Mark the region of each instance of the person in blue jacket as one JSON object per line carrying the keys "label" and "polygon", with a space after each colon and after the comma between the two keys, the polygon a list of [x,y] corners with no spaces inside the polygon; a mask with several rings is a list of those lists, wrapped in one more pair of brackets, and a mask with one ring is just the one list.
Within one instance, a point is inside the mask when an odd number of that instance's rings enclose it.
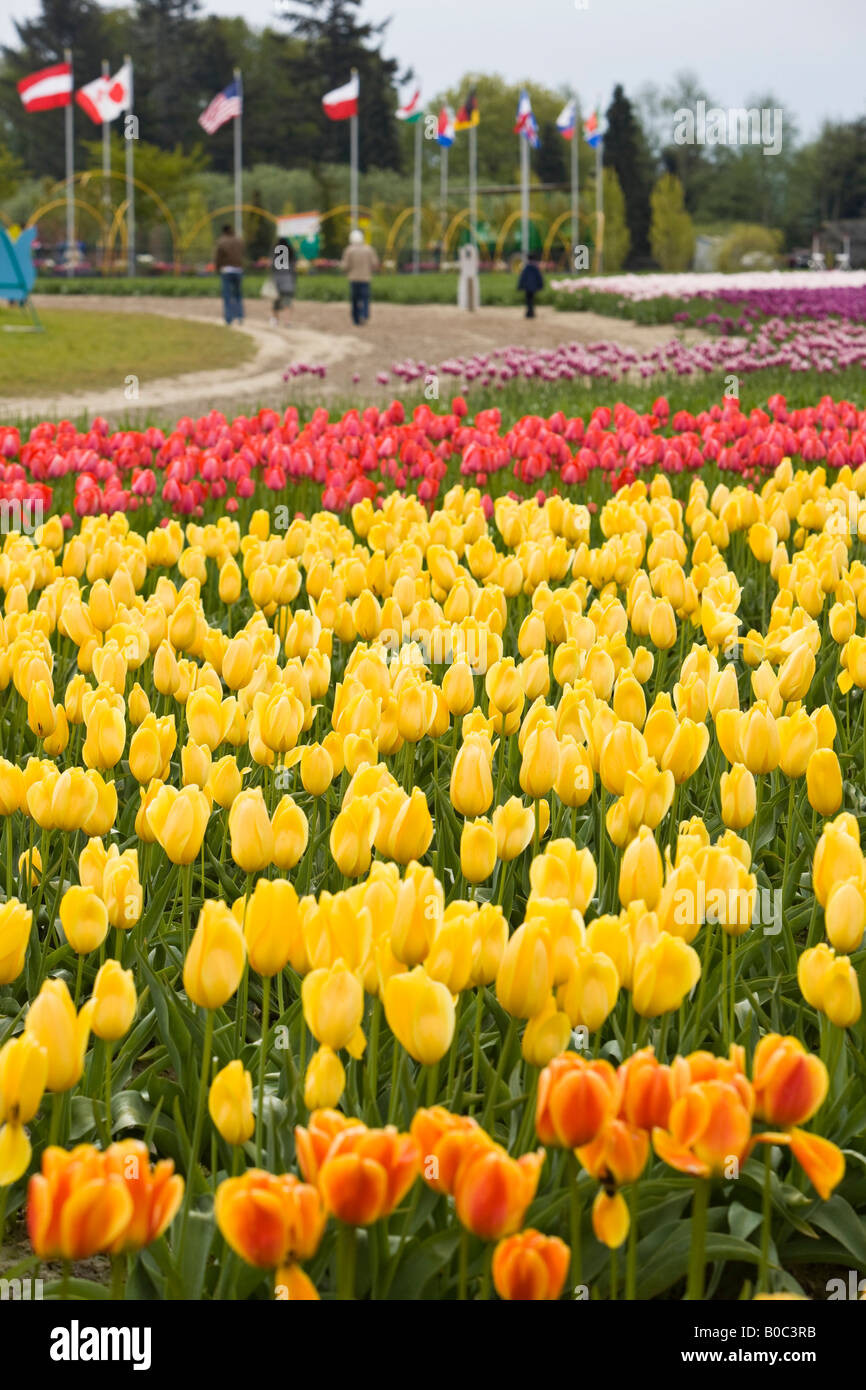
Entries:
{"label": "person in blue jacket", "polygon": [[531,318],[535,317],[534,301],[536,296],[544,287],[544,279],[538,263],[539,256],[537,252],[531,252],[528,260],[523,267],[518,282],[518,291],[524,293],[526,305],[526,317]]}

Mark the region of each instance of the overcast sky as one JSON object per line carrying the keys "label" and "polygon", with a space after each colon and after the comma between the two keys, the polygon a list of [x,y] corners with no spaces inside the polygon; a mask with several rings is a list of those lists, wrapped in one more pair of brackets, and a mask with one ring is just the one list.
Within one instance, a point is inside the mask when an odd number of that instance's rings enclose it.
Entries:
{"label": "overcast sky", "polygon": [[[632,0],[365,0],[363,11],[373,21],[392,17],[385,50],[418,73],[423,93],[432,94],[455,83],[468,69],[495,72],[514,82],[528,77],[548,85],[574,84],[587,106],[600,94],[606,104],[616,81],[631,95],[649,81],[664,87],[677,70],[692,69],[721,106],[736,106],[769,89],[780,99],[786,117],[795,121],[805,136],[815,133],[823,117],[851,117],[866,113],[866,5],[863,0]],[[273,23],[280,0],[205,0],[203,12],[227,15],[242,13],[253,24]],[[4,0],[0,8],[0,41],[13,41],[12,17],[30,17],[39,11],[39,0]]]}

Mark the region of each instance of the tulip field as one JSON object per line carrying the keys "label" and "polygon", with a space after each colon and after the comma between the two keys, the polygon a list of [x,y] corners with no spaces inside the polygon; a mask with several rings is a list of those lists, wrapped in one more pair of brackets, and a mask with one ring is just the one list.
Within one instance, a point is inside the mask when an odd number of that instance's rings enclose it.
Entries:
{"label": "tulip field", "polygon": [[[866,949],[866,409],[825,391],[829,375],[803,407],[774,394],[760,410],[726,397],[693,413],[667,401],[509,417],[493,406],[471,412],[465,399],[304,413],[292,406],[115,432],[105,420],[0,427],[0,1217],[3,1278],[42,1278],[47,1300],[825,1300],[866,1273],[866,1036],[860,1007]],[[844,329],[861,363],[860,325]]]}

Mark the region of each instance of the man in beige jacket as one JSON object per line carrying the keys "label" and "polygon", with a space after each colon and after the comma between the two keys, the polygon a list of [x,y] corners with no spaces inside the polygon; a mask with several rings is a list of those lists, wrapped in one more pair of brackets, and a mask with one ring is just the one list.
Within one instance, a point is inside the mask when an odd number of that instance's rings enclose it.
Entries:
{"label": "man in beige jacket", "polygon": [[363,233],[358,229],[354,229],[350,232],[349,243],[342,254],[341,269],[347,273],[349,283],[352,319],[356,325],[361,325],[369,319],[370,289],[371,276],[381,268],[375,248],[365,243]]}

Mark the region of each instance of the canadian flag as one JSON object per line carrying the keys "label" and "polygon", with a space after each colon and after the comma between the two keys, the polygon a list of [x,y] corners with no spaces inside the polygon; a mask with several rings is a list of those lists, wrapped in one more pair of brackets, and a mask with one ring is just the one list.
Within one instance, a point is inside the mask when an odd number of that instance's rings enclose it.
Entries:
{"label": "canadian flag", "polygon": [[40,111],[70,105],[72,100],[73,79],[71,63],[61,63],[40,70],[18,82],[17,88],[23,104],[28,111]]}
{"label": "canadian flag", "polygon": [[343,120],[358,114],[359,78],[357,73],[353,73],[348,83],[324,95],[322,101],[325,112],[331,120]]}
{"label": "canadian flag", "polygon": [[123,111],[130,107],[132,74],[131,64],[125,63],[114,76],[107,77],[101,76],[83,87],[76,94],[76,101],[95,123],[111,122]]}

